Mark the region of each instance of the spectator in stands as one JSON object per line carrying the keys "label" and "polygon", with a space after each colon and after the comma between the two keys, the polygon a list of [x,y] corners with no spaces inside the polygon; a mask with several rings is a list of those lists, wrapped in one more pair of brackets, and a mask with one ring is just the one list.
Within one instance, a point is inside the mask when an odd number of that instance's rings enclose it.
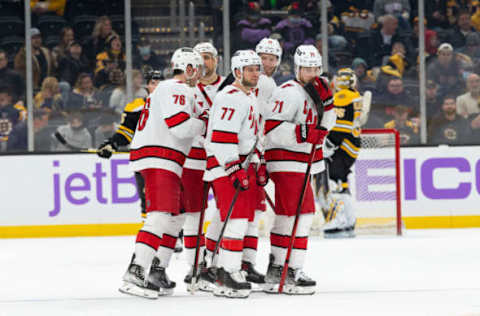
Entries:
{"label": "spectator in stands", "polygon": [[473,73],[468,76],[466,84],[468,92],[464,94],[457,97],[456,101],[456,105],[457,113],[462,116],[466,118],[472,114],[480,112],[479,101],[480,103],[480,76]]}
{"label": "spectator in stands", "polygon": [[386,15],[392,15],[398,18],[402,18],[405,20],[409,19],[411,9],[409,0],[375,0],[374,5],[373,12],[376,18],[378,19]]}
{"label": "spectator in stands", "polygon": [[[92,148],[92,139],[91,135],[87,129],[84,125],[84,120],[82,114],[77,112],[73,112],[68,117],[68,124],[62,125],[57,128],[57,132],[58,132],[64,137],[67,142],[73,146],[80,148]],[[55,141],[52,149],[58,151],[70,151],[71,149],[65,146],[59,142]]]}
{"label": "spectator in stands", "polygon": [[70,45],[74,40],[74,33],[73,29],[69,26],[62,28],[61,32],[60,33],[60,40],[59,44],[55,46],[52,50],[52,55],[56,62],[58,64],[60,60],[68,54],[68,50],[70,46]]}
{"label": "spectator in stands", "polygon": [[60,91],[58,80],[54,77],[47,77],[43,82],[41,87],[41,91],[37,93],[34,99],[34,103],[36,108],[40,108],[44,110],[57,112],[63,110],[64,106],[64,103],[61,96]]}
{"label": "spectator in stands", "polygon": [[425,13],[426,19],[428,23],[428,27],[431,29],[443,29],[448,27],[448,24],[446,10],[447,1],[443,0],[430,0],[425,2]]}
{"label": "spectator in stands", "polygon": [[107,60],[115,62],[122,71],[125,67],[125,62],[126,58],[125,54],[123,50],[122,43],[119,36],[116,34],[111,34],[107,39],[105,43],[107,48],[103,52],[98,54],[96,57],[97,62],[96,65],[95,73],[97,73],[105,67],[105,61]]}
{"label": "spectator in stands", "polygon": [[84,46],[86,56],[92,64],[90,65],[93,66],[97,55],[102,52],[105,51],[108,46],[106,43],[107,38],[114,33],[111,22],[110,18],[106,16],[102,16],[98,18],[98,19],[94,27],[91,37],[87,39],[87,40]]}
{"label": "spectator in stands", "polygon": [[104,141],[112,136],[116,131],[116,120],[114,116],[110,115],[105,115],[105,114],[100,118],[99,122],[99,126],[95,129],[94,135],[95,141],[95,148],[98,148]]}
{"label": "spectator in stands", "polygon": [[466,44],[466,36],[471,33],[475,33],[476,31],[471,24],[471,15],[469,11],[465,10],[461,10],[457,15],[457,24],[451,30],[448,38],[448,42],[456,49],[464,47]]}
{"label": "spectator in stands", "polygon": [[359,50],[359,55],[366,60],[371,67],[380,66],[384,56],[389,56],[392,50],[392,45],[397,42],[403,42],[407,53],[410,51],[409,39],[404,36],[399,34],[398,27],[398,19],[390,14],[383,17],[383,23],[381,28],[372,32],[367,43],[358,42],[357,47]]}
{"label": "spectator in stands", "polygon": [[374,94],[374,109],[377,111],[381,118],[387,119],[393,115],[394,107],[398,105],[402,105],[406,107],[411,115],[418,113],[418,102],[404,89],[403,80],[400,78],[393,76],[391,76],[388,80],[386,88],[384,92],[378,92]]}
{"label": "spectator in stands", "polygon": [[439,97],[438,92],[438,87],[437,83],[432,80],[428,80],[426,84],[426,114],[427,120],[429,120],[436,114],[440,111],[440,108],[442,101]]}
{"label": "spectator in stands", "polygon": [[[33,79],[34,89],[38,89],[45,78],[54,74],[55,69],[55,65],[51,53],[47,48],[42,46],[42,39],[40,31],[36,28],[32,28],[30,31],[32,48]],[[16,70],[23,76],[24,80],[26,80],[26,52],[25,47],[22,47],[15,57],[14,65]]]}
{"label": "spectator in stands", "polygon": [[24,80],[20,74],[16,71],[9,69],[8,64],[8,55],[4,50],[0,50],[0,79],[3,84],[9,86],[14,90],[12,92],[19,98],[25,94],[25,87]]}
{"label": "spectator in stands", "polygon": [[123,113],[126,104],[137,98],[144,98],[148,96],[147,90],[143,86],[143,77],[142,73],[138,70],[132,70],[132,77],[133,91],[132,100],[128,100],[126,90],[125,80],[123,80],[123,84],[115,89],[112,93],[110,99],[109,106],[113,109],[118,113]]}
{"label": "spectator in stands", "polygon": [[427,78],[434,81],[439,85],[439,94],[442,96],[448,94],[460,94],[463,90],[464,83],[463,80],[463,71],[456,59],[452,46],[448,43],[444,43],[439,46],[436,58],[430,62],[427,68]]}
{"label": "spectator in stands", "polygon": [[466,55],[471,58],[474,63],[479,61],[480,59],[480,34],[477,32],[473,33],[471,33],[467,34],[465,43],[466,43],[464,47],[458,50],[459,53],[462,53]]}
{"label": "spectator in stands", "polygon": [[314,44],[314,40],[315,32],[310,21],[303,17],[303,13],[298,2],[293,2],[289,10],[288,17],[280,21],[272,30],[281,34],[285,41],[284,46],[284,53],[289,54],[293,52],[298,45],[305,44]]}
{"label": "spectator in stands", "polygon": [[447,95],[443,100],[442,109],[431,121],[429,131],[430,143],[435,144],[464,144],[469,142],[472,135],[472,131],[468,121],[463,117],[457,114],[456,107],[456,101],[454,95]]}
{"label": "spectator in stands", "polygon": [[360,91],[364,92],[366,87],[370,87],[371,88],[373,84],[374,84],[376,79],[373,75],[372,72],[367,72],[368,66],[364,59],[358,57],[353,60],[351,67],[354,71],[357,77],[357,87]]}
{"label": "spectator in stands", "polygon": [[7,147],[7,143],[9,135],[14,127],[18,123],[22,120],[22,110],[17,107],[14,100],[13,95],[9,86],[2,86],[0,89],[0,151],[6,151]]}
{"label": "spectator in stands", "polygon": [[67,0],[30,0],[30,5],[32,12],[38,15],[44,14],[47,13],[54,13],[58,15],[59,16],[63,16],[64,14],[66,4]]}
{"label": "spectator in stands", "polygon": [[[53,137],[52,139],[53,129],[48,126],[49,118],[49,114],[47,111],[35,109],[33,114],[34,120],[33,126],[34,130],[34,151],[47,151],[51,150]],[[16,125],[10,134],[8,139],[7,148],[8,152],[17,151],[26,151],[28,148],[28,133],[27,122],[23,121]]]}
{"label": "spectator in stands", "polygon": [[275,81],[278,86],[287,81],[295,78],[295,77],[292,70],[291,64],[288,62],[282,62],[279,66],[279,67],[277,71],[273,76]]}
{"label": "spectator in stands", "polygon": [[112,80],[115,75],[113,74],[114,72],[118,74],[118,72],[123,73],[119,68],[117,62],[107,59],[108,60],[104,60],[104,65],[105,67],[96,73],[95,72],[94,83],[97,88],[102,89],[106,86],[113,85]]}
{"label": "spectator in stands", "polygon": [[384,124],[384,128],[391,129],[395,129],[399,132],[400,136],[400,144],[405,145],[420,144],[419,130],[417,125],[413,121],[408,119],[409,115],[409,108],[401,105],[396,105],[393,110],[393,115],[394,119]]}
{"label": "spectator in stands", "polygon": [[167,66],[163,59],[155,53],[152,49],[150,42],[147,40],[143,40],[139,42],[137,47],[138,51],[138,54],[134,63],[136,67],[143,70],[146,66],[152,69],[157,70],[161,70]]}
{"label": "spectator in stands", "polygon": [[236,49],[250,49],[256,45],[262,38],[268,37],[271,33],[271,22],[268,18],[263,18],[260,13],[260,7],[258,2],[249,2],[246,13],[246,18],[241,20],[237,24],[237,28],[238,36],[237,34],[238,41],[234,41],[234,45]]}
{"label": "spectator in stands", "polygon": [[65,107],[69,110],[77,110],[89,107],[89,105],[96,104],[101,104],[101,96],[94,86],[93,81],[90,75],[86,73],[81,73],[78,77],[73,90],[70,95],[68,105]]}
{"label": "spectator in stands", "polygon": [[89,66],[88,62],[86,58],[82,53],[82,46],[77,41],[73,41],[68,45],[68,50],[66,55],[60,59],[59,66],[59,74],[60,82],[68,83],[69,88],[73,86],[77,80],[78,75],[81,73],[85,73],[89,72]]}

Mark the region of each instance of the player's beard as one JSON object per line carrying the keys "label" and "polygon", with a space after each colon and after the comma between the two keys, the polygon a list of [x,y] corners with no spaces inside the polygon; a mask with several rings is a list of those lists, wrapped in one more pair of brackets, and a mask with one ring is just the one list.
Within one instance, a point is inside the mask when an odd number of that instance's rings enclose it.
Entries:
{"label": "player's beard", "polygon": [[258,80],[255,82],[249,81],[244,78],[243,77],[241,83],[245,88],[250,89],[252,89],[256,87],[258,82]]}

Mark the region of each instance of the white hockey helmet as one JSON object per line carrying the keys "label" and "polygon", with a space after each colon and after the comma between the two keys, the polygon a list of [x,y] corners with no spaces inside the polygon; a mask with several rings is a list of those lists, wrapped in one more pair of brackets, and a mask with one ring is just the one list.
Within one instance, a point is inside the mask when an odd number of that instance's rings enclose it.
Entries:
{"label": "white hockey helmet", "polygon": [[296,49],[294,56],[295,74],[298,80],[299,67],[320,67],[320,73],[322,73],[322,57],[318,50],[312,45],[299,45]]}
{"label": "white hockey helmet", "polygon": [[189,47],[183,47],[176,50],[172,56],[171,61],[173,70],[179,70],[186,71],[188,65],[191,65],[194,69],[198,69],[204,65],[203,59],[199,53]]}
{"label": "white hockey helmet", "polygon": [[216,48],[209,42],[202,42],[195,45],[193,49],[197,52],[201,54],[202,53],[208,53],[212,54],[213,57],[217,57],[218,56],[218,52]]}
{"label": "white hockey helmet", "polygon": [[257,54],[270,54],[278,57],[278,61],[277,66],[280,64],[282,55],[282,49],[278,40],[270,38],[263,38],[257,45],[255,49]]}
{"label": "white hockey helmet", "polygon": [[255,51],[251,50],[239,50],[234,53],[234,54],[231,59],[231,70],[235,77],[235,69],[239,69],[243,76],[243,69],[245,66],[258,65],[262,68],[262,63],[260,58]]}

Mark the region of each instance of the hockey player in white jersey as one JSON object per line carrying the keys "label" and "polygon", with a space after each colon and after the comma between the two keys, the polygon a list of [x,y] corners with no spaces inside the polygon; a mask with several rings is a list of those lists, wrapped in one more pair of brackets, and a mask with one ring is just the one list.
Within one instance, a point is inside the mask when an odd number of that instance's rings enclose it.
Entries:
{"label": "hockey player in white jersey", "polygon": [[191,147],[194,136],[205,134],[206,122],[194,112],[194,87],[202,72],[203,61],[200,55],[191,48],[180,48],[175,51],[171,59],[174,78],[161,82],[147,100],[141,113],[131,145],[130,162],[132,169],[140,172],[145,180],[145,189],[147,218],[137,236],[133,258],[123,278],[124,283],[119,290],[124,293],[150,298],[171,294],[176,283],[170,281],[165,271],[175,247],[176,241],[184,221],[184,215],[180,214],[181,192],[181,174],[185,159]]}
{"label": "hockey player in white jersey", "polygon": [[[236,190],[240,191],[219,246],[217,275],[218,287],[214,290],[214,294],[230,297],[248,297],[251,290],[251,284],[245,280],[245,275],[241,270],[242,253],[244,248],[244,238],[247,230],[248,222],[253,220],[257,198],[256,194],[259,189],[257,181],[262,175],[257,175],[257,170],[260,160],[259,153],[255,152],[257,141],[259,115],[256,98],[252,90],[256,87],[260,73],[261,60],[253,50],[237,51],[232,58],[231,67],[236,79],[234,83],[226,87],[215,97],[210,114],[210,120],[205,145],[207,153],[207,169],[205,173],[205,181],[213,181],[213,185],[220,221],[211,223],[207,232],[213,232],[217,237],[225,221]],[[249,166],[242,166],[249,153],[251,158]]]}
{"label": "hockey player in white jersey", "polygon": [[[192,147],[186,159],[182,175],[183,197],[183,205],[186,217],[184,227],[184,242],[186,259],[188,264],[193,267],[195,258],[195,253],[197,242],[197,238],[200,238],[200,256],[197,262],[202,262],[205,245],[205,236],[202,234],[198,236],[198,228],[200,217],[200,213],[203,207],[204,199],[208,193],[209,185],[204,188],[203,179],[204,173],[206,166],[206,154],[204,148],[204,135],[198,135],[193,142]],[[217,74],[218,54],[216,49],[210,42],[204,42],[196,45],[193,49],[202,56],[204,63],[204,73],[195,87],[196,105],[196,111],[200,112],[209,111],[217,92],[218,88],[225,78]],[[192,278],[193,268],[185,277],[184,282],[190,285]],[[201,280],[195,285],[202,290],[210,290]]]}
{"label": "hockey player in white jersey", "polygon": [[[295,216],[312,146],[317,146],[312,165],[311,174],[315,174],[324,170],[324,165],[321,146],[326,136],[335,123],[336,115],[333,109],[333,99],[328,83],[320,77],[322,66],[321,56],[315,47],[311,45],[301,45],[296,50],[294,57],[296,79],[287,82],[274,90],[268,110],[265,114],[265,128],[266,140],[265,157],[269,174],[275,185],[275,221],[270,235],[271,247],[270,262],[265,280],[266,284],[265,291],[270,292],[277,292],[285,259],[291,236]],[[317,283],[302,272],[307,248],[308,237],[312,222],[315,209],[312,189],[309,180],[307,187],[290,259],[284,291],[288,294],[313,294]],[[323,115],[320,122],[321,127],[317,129],[317,122],[318,116],[316,103],[323,107]],[[314,86],[314,92],[307,93],[306,88],[309,84]]]}

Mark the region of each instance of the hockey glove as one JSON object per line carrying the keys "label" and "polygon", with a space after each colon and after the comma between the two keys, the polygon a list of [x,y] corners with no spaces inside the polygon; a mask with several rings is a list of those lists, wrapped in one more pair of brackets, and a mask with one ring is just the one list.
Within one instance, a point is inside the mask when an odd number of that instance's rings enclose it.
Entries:
{"label": "hockey glove", "polygon": [[242,161],[238,160],[226,164],[225,169],[226,172],[232,183],[235,188],[238,188],[240,185],[240,189],[244,191],[248,189],[249,187],[249,182],[247,173],[242,167],[241,162]]}
{"label": "hockey glove", "polygon": [[268,182],[269,178],[269,175],[267,171],[266,164],[264,157],[262,155],[260,166],[257,171],[257,183],[258,185],[263,187],[264,185],[265,187]]}
{"label": "hockey glove", "polygon": [[332,96],[332,92],[330,88],[326,82],[322,78],[316,77],[312,82],[305,85],[304,88],[307,93],[317,105],[320,105],[331,100]]}
{"label": "hockey glove", "polygon": [[323,157],[326,158],[332,157],[338,147],[329,140],[329,138],[326,138],[324,142],[323,149]]}
{"label": "hockey glove", "polygon": [[302,125],[297,125],[295,130],[296,134],[297,142],[302,143],[306,142],[315,145],[323,143],[324,139],[329,131],[322,127],[318,128],[313,124],[300,124]]}
{"label": "hockey glove", "polygon": [[112,156],[113,152],[117,151],[117,149],[118,149],[116,145],[111,139],[106,139],[103,144],[100,145],[97,150],[97,155],[100,157],[108,159]]}

